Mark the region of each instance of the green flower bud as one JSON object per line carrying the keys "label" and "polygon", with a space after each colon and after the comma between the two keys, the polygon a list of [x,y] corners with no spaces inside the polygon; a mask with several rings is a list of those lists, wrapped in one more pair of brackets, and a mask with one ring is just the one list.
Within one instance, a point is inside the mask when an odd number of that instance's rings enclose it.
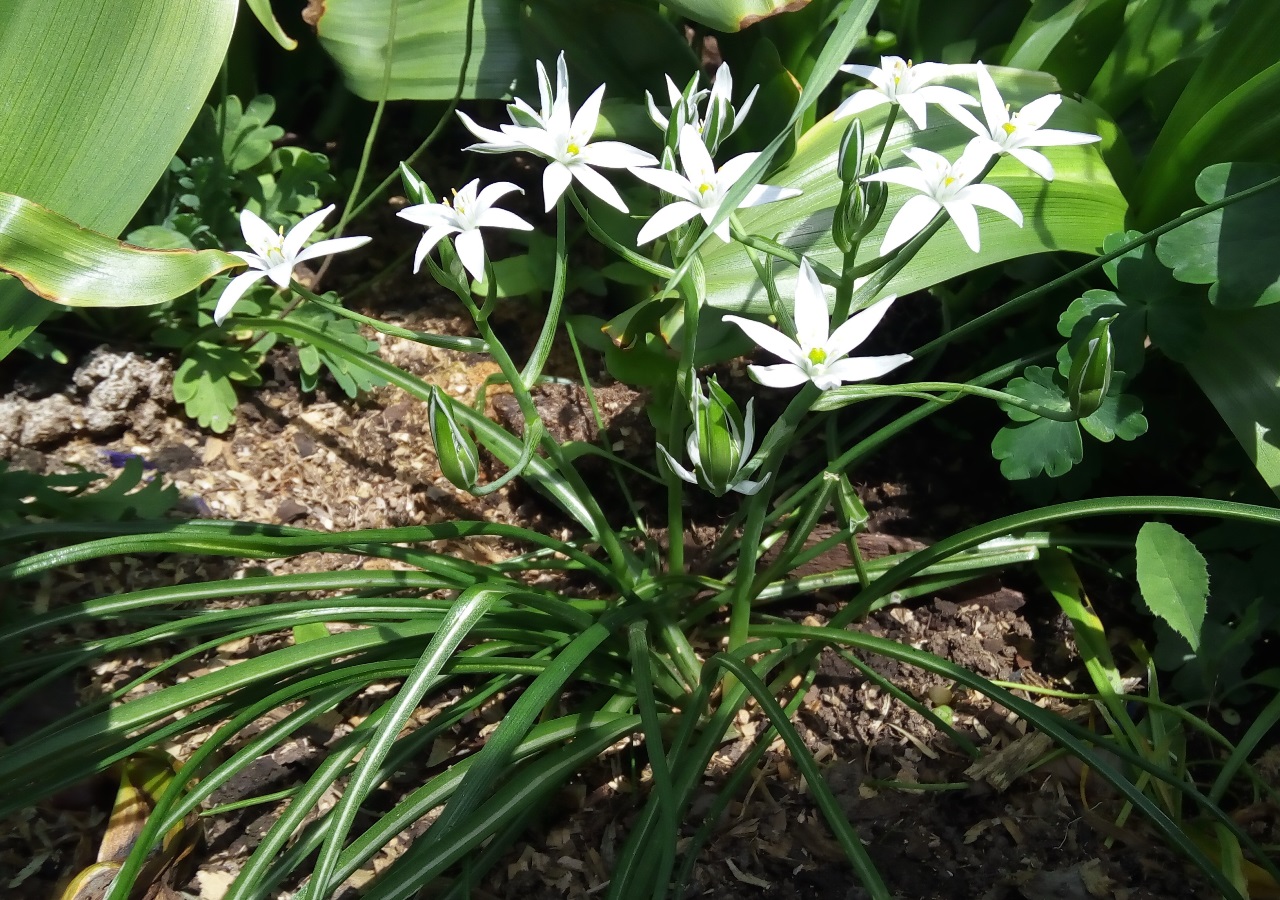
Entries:
{"label": "green flower bud", "polygon": [[1109,327],[1116,317],[1112,315],[1095,323],[1073,357],[1068,378],[1068,398],[1072,411],[1080,418],[1088,417],[1099,409],[1109,390],[1114,368],[1114,346]]}
{"label": "green flower bud", "polygon": [[415,171],[402,161],[399,166],[399,171],[406,196],[411,205],[417,205],[436,202],[429,189]]}
{"label": "green flower bud", "polygon": [[428,417],[429,429],[436,451],[441,470],[447,479],[457,487],[471,491],[476,485],[478,474],[478,452],[476,444],[469,432],[458,426],[452,411],[453,401],[436,388],[430,395],[428,406]]}
{"label": "green flower bud", "polygon": [[694,418],[694,439],[696,443],[698,468],[708,488],[717,495],[725,493],[737,481],[743,458],[744,445],[742,433],[743,416],[736,404],[719,385],[714,375],[707,383],[707,394],[703,394],[700,383],[695,385],[693,410]]}
{"label": "green flower bud", "polygon": [[840,178],[846,185],[857,182],[862,174],[863,159],[865,151],[865,138],[860,119],[854,118],[851,124],[845,131],[841,139],[838,154],[838,174]]}
{"label": "green flower bud", "polygon": [[[858,226],[859,231],[858,235],[859,239],[863,238],[875,228],[886,209],[888,198],[888,186],[885,182],[877,181],[864,182],[860,183],[864,192],[864,210],[862,218]],[[875,174],[882,170],[878,156],[867,160],[866,167],[866,175]]]}

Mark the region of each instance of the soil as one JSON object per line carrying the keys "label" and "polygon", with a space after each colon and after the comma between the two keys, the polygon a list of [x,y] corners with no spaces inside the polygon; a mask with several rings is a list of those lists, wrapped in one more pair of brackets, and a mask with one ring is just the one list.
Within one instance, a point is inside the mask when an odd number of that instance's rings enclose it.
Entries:
{"label": "soil", "polygon": [[[138,454],[180,492],[185,513],[338,530],[477,518],[561,531],[567,527],[538,497],[516,487],[479,500],[457,491],[442,478],[428,437],[424,407],[388,387],[350,401],[330,383],[311,396],[298,391],[294,359],[278,353],[261,388],[243,392],[236,426],[224,436],[203,432],[171,404],[168,362],[101,347],[65,371],[41,364],[14,370],[12,389],[0,401],[0,458],[33,471],[106,470],[124,454]],[[895,897],[917,900],[1200,898],[1213,894],[1135,818],[1117,828],[1118,802],[1071,766],[1032,764],[1008,776],[979,774],[956,744],[840,657],[828,652],[796,718],[801,732]],[[688,897],[850,900],[867,896],[844,861],[786,748],[776,740],[751,778],[747,793],[731,802],[696,864]],[[924,597],[874,613],[859,629],[932,651],[993,679],[1068,688],[1082,685],[1068,634],[1046,599],[1016,583],[991,579],[965,591]],[[471,892],[476,898],[553,898],[599,896],[646,787],[633,777],[639,737],[599,759],[530,829],[522,843]],[[22,813],[0,827],[0,896],[17,899],[57,897],[57,884],[90,860],[103,832],[112,786],[98,785]],[[872,473],[860,487],[874,526],[862,545],[869,556],[922,545],[962,520],[980,521],[995,514],[984,477],[941,478],[906,458]],[[275,573],[361,565],[360,560],[331,553],[286,560],[248,563],[175,557],[81,567],[43,587],[42,605],[255,568]],[[978,696],[906,666],[871,656],[866,664],[910,695],[953,710],[954,723],[991,759],[1030,740],[1022,723]],[[172,879],[158,896],[217,899],[278,810],[269,805],[211,818],[188,877]],[[312,733],[263,759],[213,799],[217,804],[286,788],[313,772],[327,744],[378,699],[365,695],[327,723],[328,733]],[[494,367],[465,355],[379,337],[384,358],[468,401]],[[5,725],[9,741],[90,695],[135,676],[152,659],[106,660]],[[757,714],[743,714],[709,769],[685,831],[692,836],[751,738],[765,726]],[[452,307],[435,298],[412,310],[396,309],[394,282],[361,305],[405,328],[455,334],[467,331]],[[602,393],[612,436],[624,449],[651,446],[637,394],[615,386]],[[553,386],[539,400],[552,426],[573,429],[583,419],[581,392]],[[798,622],[824,623],[845,599],[839,593],[801,598],[768,610]],[[270,638],[230,644],[180,670],[187,676],[256,655]],[[484,563],[509,556],[513,547],[473,541],[452,549]],[[350,883],[350,898],[412,838],[407,834]],[[476,719],[462,742],[477,744],[501,708]],[[509,418],[506,400],[490,391],[491,415]],[[180,757],[204,732],[168,748]],[[932,447],[907,452],[933,457]]]}

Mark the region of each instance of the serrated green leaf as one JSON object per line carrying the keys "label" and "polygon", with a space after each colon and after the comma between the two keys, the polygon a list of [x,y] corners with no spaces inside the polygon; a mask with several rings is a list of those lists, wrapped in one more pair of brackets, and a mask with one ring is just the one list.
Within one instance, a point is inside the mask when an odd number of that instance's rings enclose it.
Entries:
{"label": "serrated green leaf", "polygon": [[[1064,387],[1056,376],[1055,370],[1049,367],[1032,366],[1025,368],[1023,376],[1011,379],[1005,391],[1041,406],[1067,409],[1069,405]],[[1001,403],[1001,407],[1015,422],[1027,422],[1040,419],[1039,414],[1016,406]]]}
{"label": "serrated green leaf", "polygon": [[[1215,306],[1226,309],[1243,309],[1280,302],[1280,221],[1275,212],[1280,196],[1280,185],[1271,189],[1198,218],[1160,237],[1157,243],[1157,255],[1180,282],[1211,285],[1208,297]],[[1207,203],[1215,202],[1229,195],[1258,185],[1280,175],[1280,165],[1256,163],[1223,163],[1205,168],[1196,180],[1196,193]]]}
{"label": "serrated green leaf", "polygon": [[275,111],[275,99],[266,94],[252,98],[246,107],[238,97],[230,94],[220,106],[204,106],[179,152],[186,158],[217,158],[234,173],[243,172],[266,160],[271,153],[275,142],[284,136],[284,128],[267,124]]}
{"label": "serrated green leaf", "polygon": [[[315,391],[321,364],[325,367],[347,396],[354,398],[362,391],[366,391],[385,383],[362,367],[349,365],[340,355],[303,342],[291,341],[298,347],[302,370],[300,381],[304,391]],[[290,315],[359,353],[378,354],[379,345],[363,336],[356,321],[336,315],[318,304],[310,303],[300,307]],[[323,296],[334,302],[338,302],[337,295],[330,293]]]}
{"label": "serrated green leaf", "polygon": [[237,397],[233,381],[254,385],[260,383],[257,358],[250,359],[240,348],[223,346],[205,341],[201,341],[187,349],[174,377],[173,388],[175,400],[183,404],[187,415],[202,426],[221,434],[234,422]]}
{"label": "serrated green leaf", "polygon": [[1083,459],[1083,446],[1079,427],[1073,422],[1060,422],[1036,417],[1034,421],[1000,428],[992,442],[992,456],[999,461],[1002,474],[1009,480],[1023,480],[1033,478],[1043,473],[1053,477],[1063,475]]}
{"label": "serrated green leaf", "polygon": [[[1203,330],[1206,306],[1202,292],[1176,280],[1169,268],[1160,261],[1153,243],[1149,242],[1104,265],[1104,269],[1115,286],[1117,295],[1126,307],[1134,311],[1145,309],[1145,329],[1152,342],[1171,358],[1181,361],[1197,347]],[[1137,230],[1109,235],[1104,242],[1104,253],[1109,253],[1141,235]],[[1140,370],[1127,360],[1121,367],[1132,377]]]}
{"label": "serrated green leaf", "polygon": [[1080,425],[1092,436],[1105,443],[1117,438],[1127,441],[1133,440],[1147,432],[1148,423],[1142,412],[1142,404],[1140,399],[1134,395],[1120,393],[1113,389],[1103,401],[1099,409],[1089,416],[1079,421]]}
{"label": "serrated green leaf", "polygon": [[0,270],[16,276],[27,290],[48,300],[67,306],[114,307],[155,305],[187,293],[219,273],[244,262],[222,251],[148,250],[133,247],[83,227],[45,207],[14,195],[0,193]]}
{"label": "serrated green leaf", "polygon": [[270,157],[270,172],[258,177],[258,212],[265,220],[279,224],[292,225],[302,217],[320,208],[323,204],[322,197],[336,187],[336,180],[329,170],[329,160],[325,155],[307,151],[297,147],[281,147],[273,151]]}
{"label": "serrated green leaf", "polygon": [[1142,596],[1149,610],[1164,621],[1187,641],[1193,650],[1198,649],[1207,607],[1209,581],[1206,561],[1192,542],[1166,523],[1148,522],[1140,529],[1136,542],[1137,578]]}
{"label": "serrated green leaf", "polygon": [[1116,375],[1135,376],[1141,370],[1146,354],[1146,310],[1142,307],[1130,308],[1114,291],[1090,290],[1072,302],[1059,318],[1058,333],[1069,339],[1057,352],[1058,370],[1061,375],[1067,376],[1075,353],[1090,331],[1099,320],[1112,316],[1116,317],[1110,329],[1116,353],[1115,359]]}

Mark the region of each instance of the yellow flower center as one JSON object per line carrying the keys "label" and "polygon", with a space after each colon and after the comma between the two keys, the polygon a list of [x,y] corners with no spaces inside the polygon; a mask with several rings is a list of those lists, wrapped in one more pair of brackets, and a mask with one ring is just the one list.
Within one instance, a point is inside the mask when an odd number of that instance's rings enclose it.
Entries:
{"label": "yellow flower center", "polygon": [[948,175],[943,178],[942,183],[944,187],[948,187],[952,185],[956,180],[955,176]]}
{"label": "yellow flower center", "polygon": [[808,352],[807,356],[810,362],[816,365],[820,365],[824,364],[827,358],[827,354],[825,350],[821,348],[813,348]]}
{"label": "yellow flower center", "polygon": [[1012,120],[1005,123],[1002,127],[1006,135],[1012,135],[1017,131],[1017,126]]}
{"label": "yellow flower center", "polygon": [[566,152],[570,155],[575,156],[579,154],[580,150],[580,146],[574,142],[570,142],[566,148]]}
{"label": "yellow flower center", "polygon": [[712,190],[712,185],[706,182],[699,184],[698,191],[700,195],[705,195],[708,191]]}

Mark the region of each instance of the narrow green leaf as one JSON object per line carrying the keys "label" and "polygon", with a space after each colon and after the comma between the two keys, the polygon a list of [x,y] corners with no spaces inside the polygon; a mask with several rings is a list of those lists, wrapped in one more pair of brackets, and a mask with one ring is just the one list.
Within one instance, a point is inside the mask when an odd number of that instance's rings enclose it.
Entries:
{"label": "narrow green leaf", "polygon": [[245,0],[246,4],[262,26],[273,39],[285,50],[295,50],[298,42],[288,36],[278,22],[271,7],[270,0]]}
{"label": "narrow green leaf", "polygon": [[798,10],[806,4],[796,4],[791,0],[664,0],[664,6],[716,31],[736,32],[771,16]]}
{"label": "narrow green leaf", "polygon": [[1144,601],[1151,612],[1162,619],[1187,640],[1193,650],[1198,649],[1201,629],[1206,613],[1209,584],[1206,560],[1192,542],[1168,524],[1160,522],[1147,522],[1140,530],[1136,542],[1137,578]]}

